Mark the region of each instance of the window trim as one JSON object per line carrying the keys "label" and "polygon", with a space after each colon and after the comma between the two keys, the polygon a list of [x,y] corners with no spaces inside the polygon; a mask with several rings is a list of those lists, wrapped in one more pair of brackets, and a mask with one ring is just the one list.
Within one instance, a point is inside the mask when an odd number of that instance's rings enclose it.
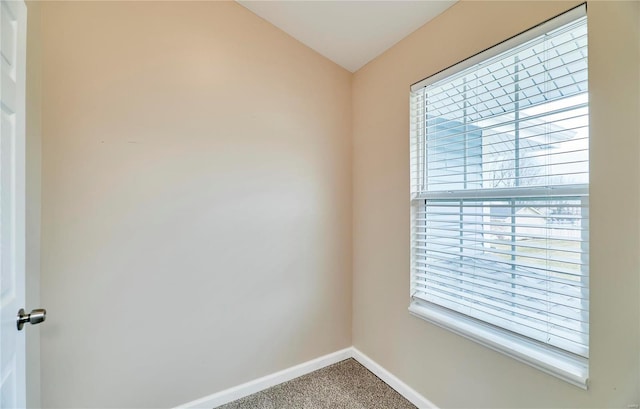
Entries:
{"label": "window trim", "polygon": [[[410,314],[482,345],[565,381],[587,391],[589,384],[589,359],[510,331],[432,303],[413,297],[410,290],[411,301],[408,310]],[[580,18],[587,16],[587,7],[584,3],[521,33],[413,84],[410,89],[412,93],[443,79],[482,62]],[[530,191],[536,197],[538,193],[575,193],[588,195],[589,185],[571,185],[540,188],[539,192]],[[461,195],[476,199],[479,193],[483,197],[491,194],[491,188],[474,191],[456,192],[456,200]],[[425,196],[412,194],[410,203],[413,210],[415,200],[425,200]],[[430,192],[428,197],[437,196],[449,197],[451,192]],[[505,190],[501,188],[499,196],[505,196]],[[413,267],[410,274],[410,281],[414,274]],[[412,265],[414,255],[412,249],[411,253]],[[410,238],[414,240],[412,230]]]}
{"label": "window trim", "polygon": [[528,338],[491,325],[486,323],[433,304],[413,299],[408,309],[410,314],[482,345],[563,380],[587,391],[589,378],[588,359],[542,344]]}

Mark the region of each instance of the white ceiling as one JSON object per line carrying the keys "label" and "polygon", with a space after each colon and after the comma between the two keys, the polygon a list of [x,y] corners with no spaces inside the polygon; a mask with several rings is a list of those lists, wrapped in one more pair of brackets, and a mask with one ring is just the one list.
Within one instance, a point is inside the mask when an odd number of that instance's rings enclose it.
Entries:
{"label": "white ceiling", "polygon": [[312,1],[273,1],[237,0],[237,2],[306,45],[350,71],[354,72],[379,55],[403,38],[454,4],[456,0],[440,1],[423,0],[419,1],[396,0],[392,1],[343,1],[334,0]]}

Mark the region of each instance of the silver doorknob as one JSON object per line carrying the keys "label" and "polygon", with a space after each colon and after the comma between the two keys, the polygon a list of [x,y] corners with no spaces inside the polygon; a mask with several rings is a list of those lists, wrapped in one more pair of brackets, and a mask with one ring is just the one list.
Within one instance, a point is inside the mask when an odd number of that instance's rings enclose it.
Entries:
{"label": "silver doorknob", "polygon": [[30,314],[25,314],[25,310],[21,308],[18,313],[17,318],[17,328],[19,331],[23,328],[25,323],[30,323],[31,325],[35,325],[45,321],[46,317],[46,309],[36,309],[32,310]]}

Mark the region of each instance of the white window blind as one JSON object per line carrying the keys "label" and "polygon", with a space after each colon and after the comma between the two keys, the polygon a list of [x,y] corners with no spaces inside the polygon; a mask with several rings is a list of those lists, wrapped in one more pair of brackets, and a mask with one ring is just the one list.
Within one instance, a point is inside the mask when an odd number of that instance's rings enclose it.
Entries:
{"label": "white window blind", "polygon": [[579,13],[573,11],[521,35],[413,86],[411,94],[411,164],[412,252],[411,293],[413,303],[437,306],[538,343],[545,347],[588,359],[589,347],[589,147],[587,36],[587,22],[583,6]]}

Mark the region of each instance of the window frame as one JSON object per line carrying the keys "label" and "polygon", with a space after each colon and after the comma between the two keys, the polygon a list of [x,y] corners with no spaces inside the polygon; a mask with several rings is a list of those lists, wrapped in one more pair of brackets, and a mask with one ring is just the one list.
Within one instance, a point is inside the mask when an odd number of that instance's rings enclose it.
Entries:
{"label": "window frame", "polygon": [[[477,319],[435,304],[416,299],[410,291],[410,301],[409,310],[410,314],[476,342],[493,350],[504,354],[583,389],[588,389],[589,375],[589,359],[537,341]],[[526,42],[587,15],[586,3],[585,3],[464,60],[412,85],[411,93],[430,85],[486,60],[517,47]],[[588,184],[556,188],[558,193],[571,194],[584,197],[588,203]],[[412,216],[410,238],[414,241],[414,212],[417,206],[414,202],[428,200],[424,197],[411,197],[410,201]],[[415,166],[425,166],[426,159],[422,158],[422,163],[413,163],[416,159],[411,153],[411,175]],[[411,249],[411,262],[410,281],[414,276],[414,249],[412,244]],[[476,198],[477,191],[469,191],[469,198]],[[412,128],[411,139],[416,138],[417,131]],[[447,192],[442,192],[442,197],[447,198]],[[486,193],[491,194],[491,189],[486,189]],[[517,193],[520,189],[509,189]],[[501,199],[505,192],[501,189]],[[459,200],[459,195],[451,200]]]}

